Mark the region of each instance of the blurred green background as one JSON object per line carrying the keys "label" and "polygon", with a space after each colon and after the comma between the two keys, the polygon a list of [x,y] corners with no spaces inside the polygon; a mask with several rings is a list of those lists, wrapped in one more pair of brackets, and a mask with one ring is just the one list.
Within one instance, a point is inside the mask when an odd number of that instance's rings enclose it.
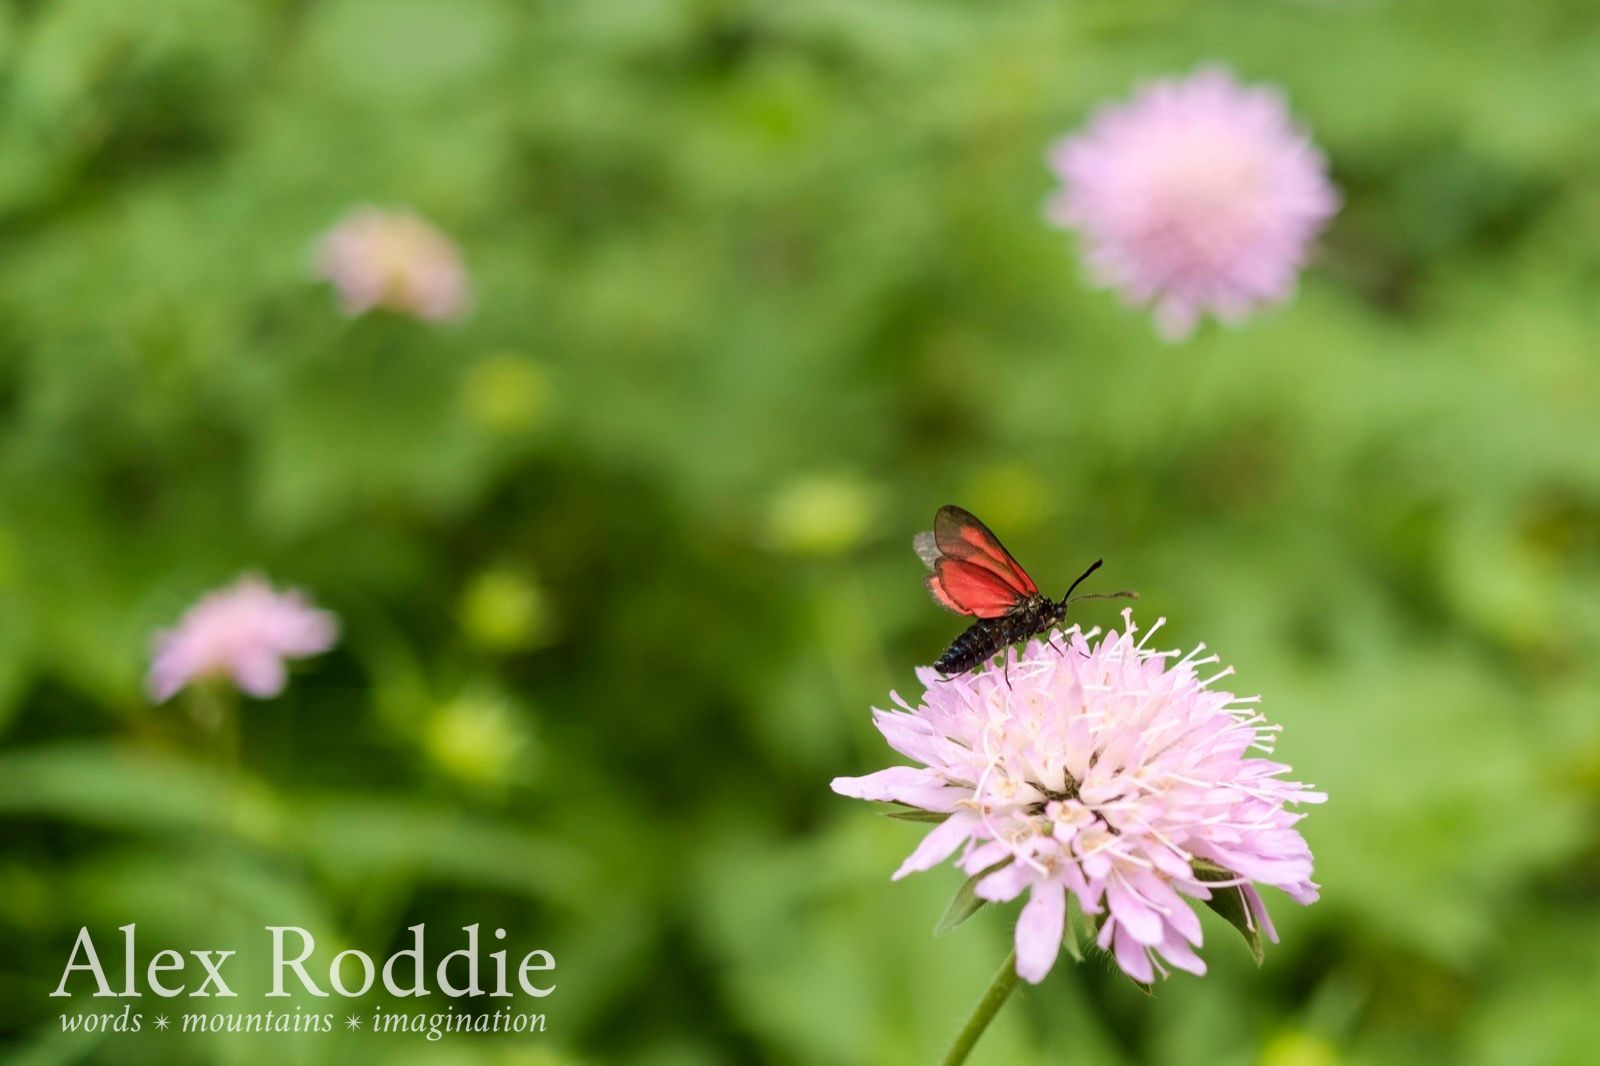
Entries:
{"label": "blurred green background", "polygon": [[[1007,1007],[972,1061],[1307,1066],[1360,1062],[1591,1063],[1600,1044],[1600,345],[1600,37],[1588,2],[1075,0],[1067,3],[399,0],[8,0],[0,8],[0,1020],[12,1061],[589,1064],[926,1063],[943,1047],[1003,956],[1015,908],[993,908],[939,941],[929,934],[961,876],[950,868],[887,882],[920,831],[829,793],[828,779],[897,762],[867,720],[960,626],[927,602],[908,540],[947,501],[977,510],[1052,589],[1105,555],[1104,588],[1135,586],[1174,644],[1208,641],[1286,729],[1278,752],[1332,797],[1305,821],[1325,898],[1309,910],[1269,897],[1283,938],[1262,967],[1207,913],[1207,978],[1178,975],[1148,1000],[1098,962],[1062,966]],[[1085,287],[1072,240],[1042,224],[1046,146],[1101,100],[1211,58],[1285,88],[1347,198],[1296,301],[1245,326],[1163,346],[1146,318]],[[422,920],[446,948],[474,920],[559,960],[544,1036],[371,1037],[63,1037],[53,989],[79,925],[91,925],[114,961],[123,922],[138,921],[142,947],[250,947],[265,924],[305,924],[323,944],[386,953]],[[242,706],[243,765],[226,772],[178,704],[152,708],[140,691],[150,637],[200,594],[251,567],[310,591],[344,620],[339,649],[305,665],[281,699]],[[444,329],[381,314],[346,322],[307,270],[315,236],[359,202],[414,207],[459,241],[477,293],[473,316]],[[248,981],[232,1010],[266,1009]]]}

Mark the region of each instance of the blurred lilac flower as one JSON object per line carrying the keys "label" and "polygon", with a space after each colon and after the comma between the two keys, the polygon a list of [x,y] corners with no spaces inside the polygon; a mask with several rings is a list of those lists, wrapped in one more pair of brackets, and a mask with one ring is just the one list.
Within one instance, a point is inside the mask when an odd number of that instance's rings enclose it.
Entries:
{"label": "blurred lilac flower", "polygon": [[470,300],[467,276],[456,244],[413,211],[386,211],[365,205],[348,212],[319,242],[316,260],[317,276],[334,284],[344,314],[355,317],[379,307],[432,322],[455,318],[466,311]]}
{"label": "blurred lilac flower", "polygon": [[1081,233],[1088,267],[1096,283],[1119,290],[1129,302],[1153,306],[1159,332],[1170,341],[1188,337],[1204,312],[1235,323],[1260,306],[1289,298],[1312,241],[1339,207],[1339,195],[1326,176],[1326,160],[1302,129],[1294,124],[1282,95],[1274,88],[1242,86],[1227,69],[1209,66],[1184,79],[1162,80],[1140,89],[1129,102],[1102,106],[1085,130],[1060,140],[1049,152],[1049,164],[1064,184],[1046,206],[1050,221]]}
{"label": "blurred lilac flower", "polygon": [[998,669],[965,674],[945,682],[922,667],[923,703],[914,709],[894,694],[901,711],[874,711],[875,723],[893,748],[923,765],[893,767],[859,778],[836,778],[832,788],[845,796],[898,803],[948,816],[926,836],[893,877],[930,868],[959,851],[958,864],[969,876],[989,871],[974,889],[982,900],[1007,901],[1029,892],[1015,929],[1018,976],[1036,984],[1050,971],[1064,939],[1068,891],[1099,924],[1098,943],[1137,981],[1150,982],[1164,963],[1200,975],[1206,966],[1193,949],[1202,943],[1201,923],[1187,901],[1237,889],[1245,923],[1274,941],[1277,937],[1253,882],[1280,888],[1303,905],[1317,900],[1310,851],[1287,805],[1325,800],[1307,786],[1280,778],[1290,767],[1248,754],[1252,749],[1270,754],[1275,729],[1253,710],[1254,701],[1210,688],[1231,667],[1202,680],[1196,670],[1218,658],[1146,649],[1161,620],[1136,643],[1131,611],[1124,611],[1124,629],[1091,643],[1099,630],[1060,633],[1067,648],[1035,641],[1009,665],[1009,685]]}
{"label": "blurred lilac flower", "polygon": [[147,691],[156,702],[164,702],[196,679],[226,678],[240,690],[259,699],[277,696],[286,684],[285,659],[317,655],[331,648],[337,636],[337,621],[331,613],[314,608],[304,594],[296,590],[276,592],[262,576],[251,574],[224,588],[207,593],[186,612],[174,628],[158,633],[147,679]]}

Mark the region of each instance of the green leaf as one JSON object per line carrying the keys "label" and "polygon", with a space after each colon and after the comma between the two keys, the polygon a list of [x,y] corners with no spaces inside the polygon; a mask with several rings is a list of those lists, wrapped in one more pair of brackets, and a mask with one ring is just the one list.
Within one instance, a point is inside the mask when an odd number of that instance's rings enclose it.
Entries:
{"label": "green leaf", "polygon": [[[1213,890],[1211,898],[1203,902],[1236,929],[1244,939],[1258,966],[1263,962],[1264,949],[1259,930],[1250,911],[1241,886],[1234,885]],[[1203,882],[1233,881],[1238,876],[1232,872],[1208,862],[1196,860],[1191,868]]]}
{"label": "green leaf", "polygon": [[1146,996],[1153,999],[1155,995],[1154,987],[1153,983],[1148,983],[1140,981],[1128,975],[1113,963],[1112,967],[1116,972],[1121,973],[1126,980],[1135,988]]}
{"label": "green leaf", "polygon": [[941,919],[935,926],[934,935],[941,936],[949,932],[964,922],[989,902],[975,895],[975,887],[980,880],[1004,866],[1011,860],[1007,859],[994,864],[978,873],[971,876],[960,886]]}
{"label": "green leaf", "polygon": [[[1088,924],[1088,917],[1082,913],[1074,893],[1069,891],[1066,895],[1066,919],[1064,925],[1063,943],[1069,955],[1078,963],[1082,963],[1085,957],[1082,945],[1080,927]],[[1089,934],[1092,942],[1092,928]]]}
{"label": "green leaf", "polygon": [[949,813],[934,812],[899,804],[890,804],[879,807],[879,811],[888,817],[905,821],[927,823],[941,823],[950,817]]}

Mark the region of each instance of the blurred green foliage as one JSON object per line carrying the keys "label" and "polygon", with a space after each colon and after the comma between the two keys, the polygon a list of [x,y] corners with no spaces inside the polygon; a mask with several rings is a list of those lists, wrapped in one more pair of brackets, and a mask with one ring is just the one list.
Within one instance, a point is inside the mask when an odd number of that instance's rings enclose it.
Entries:
{"label": "blurred green foliage", "polygon": [[[945,501],[977,509],[1052,586],[1104,554],[1107,587],[1134,585],[1177,644],[1207,640],[1286,727],[1279,753],[1332,797],[1304,823],[1326,894],[1309,910],[1271,899],[1283,938],[1260,969],[1208,914],[1207,978],[1176,977],[1147,1001],[1095,960],[1058,970],[1007,1008],[973,1061],[1308,1066],[1345,1062],[1590,1063],[1600,1042],[1600,669],[1600,182],[1600,44],[1588,3],[1416,0],[1014,3],[671,0],[522,5],[508,0],[12,0],[0,6],[0,1018],[17,1062],[107,1062],[888,1063],[930,1061],[1002,957],[1013,915],[994,907],[937,942],[929,934],[961,876],[947,869],[887,883],[919,831],[831,795],[827,780],[892,761],[866,717],[956,630],[922,595],[908,537]],[[1295,303],[1243,327],[1164,347],[1145,318],[1084,287],[1072,242],[1041,224],[1045,146],[1102,99],[1209,58],[1280,85],[1327,152],[1347,201]],[[383,953],[412,925],[499,924],[560,960],[543,1038],[130,1038],[65,1040],[49,998],[78,926],[132,921],[153,946],[230,947],[270,922]],[[241,764],[224,772],[178,706],[149,707],[139,688],[149,637],[199,594],[251,567],[311,590],[345,622],[341,648],[304,668],[283,699],[243,706]],[[438,329],[380,315],[347,323],[307,274],[310,242],[359,202],[413,206],[460,240],[477,292],[470,320]]]}

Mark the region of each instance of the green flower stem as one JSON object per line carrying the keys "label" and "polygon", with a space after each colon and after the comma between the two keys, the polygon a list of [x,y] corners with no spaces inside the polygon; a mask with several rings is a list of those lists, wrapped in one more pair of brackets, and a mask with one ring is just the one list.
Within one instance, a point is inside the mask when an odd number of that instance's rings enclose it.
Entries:
{"label": "green flower stem", "polygon": [[238,717],[238,696],[229,688],[215,681],[203,681],[189,687],[186,694],[191,718],[201,730],[208,755],[219,771],[231,781],[238,776],[240,756],[240,725]]}
{"label": "green flower stem", "polygon": [[944,1066],[959,1066],[964,1063],[975,1045],[1013,990],[1017,982],[1015,949],[1008,955],[942,1061]]}

